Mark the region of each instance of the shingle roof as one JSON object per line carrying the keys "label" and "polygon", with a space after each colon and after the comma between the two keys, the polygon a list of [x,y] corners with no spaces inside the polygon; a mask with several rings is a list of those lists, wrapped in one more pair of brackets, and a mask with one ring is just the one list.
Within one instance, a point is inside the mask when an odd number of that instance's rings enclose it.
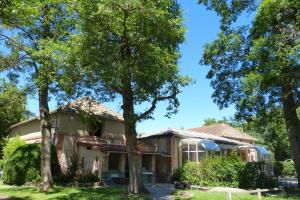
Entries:
{"label": "shingle roof", "polygon": [[[85,97],[78,99],[64,106],[58,108],[50,112],[50,114],[53,114],[58,112],[59,111],[63,111],[61,112],[68,111],[72,111],[79,112],[81,111],[93,114],[101,118],[119,121],[123,121],[124,120],[121,114],[118,113],[108,108],[102,104],[101,104],[89,97]],[[31,119],[20,122],[11,126],[10,129],[18,126],[24,124],[28,123],[32,121],[39,120],[39,116]]]}
{"label": "shingle roof", "polygon": [[222,124],[217,124],[206,126],[188,129],[189,130],[199,132],[212,134],[218,136],[234,139],[246,140],[251,141],[257,141],[257,139],[230,126],[224,123],[220,123]]}
{"label": "shingle roof", "polygon": [[77,111],[81,111],[85,112],[90,113],[99,117],[104,117],[102,118],[109,119],[123,121],[123,119],[122,115],[110,109],[102,104],[101,104],[89,97],[86,97],[79,99],[72,102],[68,104],[65,108],[66,109],[67,108]]}

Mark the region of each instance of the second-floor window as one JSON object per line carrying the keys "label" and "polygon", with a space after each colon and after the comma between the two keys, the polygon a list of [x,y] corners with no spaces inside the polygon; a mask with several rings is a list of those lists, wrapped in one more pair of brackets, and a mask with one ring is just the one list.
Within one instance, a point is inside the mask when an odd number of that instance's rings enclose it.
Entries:
{"label": "second-floor window", "polygon": [[96,121],[92,123],[91,126],[90,135],[100,137],[102,136],[102,122],[100,121]]}

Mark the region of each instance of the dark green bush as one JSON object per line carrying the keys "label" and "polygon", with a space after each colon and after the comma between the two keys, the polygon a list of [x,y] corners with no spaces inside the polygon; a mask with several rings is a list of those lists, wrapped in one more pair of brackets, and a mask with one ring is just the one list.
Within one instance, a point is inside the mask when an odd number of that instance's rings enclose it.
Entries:
{"label": "dark green bush", "polygon": [[14,151],[11,154],[4,162],[3,169],[3,179],[4,183],[9,184],[23,185],[26,182],[36,182],[40,181],[40,149],[39,145],[35,144],[26,144],[19,147]]}
{"label": "dark green bush", "polygon": [[[5,154],[3,162],[3,182],[7,184],[12,184],[21,185],[27,182],[33,182],[37,183],[41,180],[40,165],[41,161],[40,144],[31,144],[19,143],[22,145],[15,145],[15,149],[11,148],[17,142],[15,141],[12,143],[8,143],[9,149],[10,149],[8,153],[3,153]],[[51,163],[52,173],[55,176],[59,171],[58,163],[56,154],[55,147],[52,147],[51,159]]]}
{"label": "dark green bush", "polygon": [[264,164],[263,162],[260,162],[256,163],[247,163],[243,169],[240,173],[239,180],[239,187],[242,188],[247,189],[266,188],[271,188],[277,186],[277,180],[273,177],[269,177],[265,175],[264,170]]}
{"label": "dark green bush", "polygon": [[195,185],[208,186],[230,186],[235,187],[239,185],[239,174],[245,164],[240,158],[234,153],[229,156],[223,157],[224,156],[210,157],[205,158],[199,163],[191,162],[187,162],[182,169],[178,169],[175,173],[173,177],[173,181],[180,181]]}
{"label": "dark green bush", "polygon": [[273,168],[274,176],[278,177],[281,176],[282,176],[283,172],[283,165],[281,161],[274,161],[273,164]]}

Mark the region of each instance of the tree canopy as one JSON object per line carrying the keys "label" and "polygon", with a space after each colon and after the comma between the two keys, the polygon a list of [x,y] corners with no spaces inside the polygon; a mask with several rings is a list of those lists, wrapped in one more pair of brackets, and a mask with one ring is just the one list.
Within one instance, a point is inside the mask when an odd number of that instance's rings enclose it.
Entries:
{"label": "tree canopy", "polygon": [[39,105],[42,139],[41,151],[42,159],[42,179],[41,190],[47,190],[52,184],[52,180],[50,166],[50,131],[51,127],[48,102],[52,94],[61,91],[63,87],[69,93],[73,87],[65,87],[72,85],[70,79],[77,76],[70,76],[77,72],[68,65],[68,59],[72,59],[72,53],[74,49],[72,43],[76,37],[72,37],[75,33],[75,20],[76,16],[73,11],[73,6],[74,1],[53,0],[49,1],[37,0],[13,0],[11,1],[1,1],[0,26],[0,41],[4,51],[0,52],[0,70],[4,70],[16,77],[20,76],[23,81],[31,90],[36,92],[39,101]]}
{"label": "tree canopy", "polygon": [[[136,132],[136,122],[151,118],[151,117],[158,103],[162,101],[168,101],[167,116],[176,112],[179,105],[177,97],[182,87],[188,84],[189,78],[180,75],[179,71],[178,60],[180,57],[179,46],[184,40],[185,29],[182,23],[182,19],[180,7],[175,0],[155,1],[129,0],[86,0],[82,2],[81,9],[83,45],[82,53],[83,59],[83,64],[88,70],[86,74],[89,76],[88,80],[95,80],[96,90],[100,89],[112,97],[120,95],[122,102],[122,106],[125,126],[130,176],[130,181],[128,189],[129,193],[138,193],[142,191],[141,176],[141,170],[139,164],[140,156],[136,153],[137,149]],[[149,107],[142,111],[137,110],[137,106]]]}
{"label": "tree canopy", "polygon": [[[212,1],[199,1],[208,6],[209,9],[214,9],[223,18],[227,17],[228,8],[232,4],[234,9],[228,13],[231,20],[221,23],[221,31],[219,34],[218,39],[207,45],[206,45],[202,60],[203,64],[212,66],[206,77],[211,79],[211,84],[214,89],[213,99],[221,108],[226,107],[230,104],[235,104],[237,109],[237,117],[247,119],[251,119],[252,116],[262,116],[277,109],[281,109],[283,114],[290,142],[293,152],[293,158],[297,167],[298,174],[300,174],[300,142],[299,138],[300,126],[296,111],[300,104],[299,93],[300,84],[299,80],[300,65],[299,60],[300,38],[300,2],[296,0],[266,0],[260,1],[255,17],[251,25],[240,26],[235,23],[236,18],[236,14],[240,15],[239,8],[244,7],[241,11],[249,10],[251,1]],[[222,12],[227,13],[224,17]],[[249,5],[243,6],[245,2]],[[228,6],[222,7],[223,4]]]}

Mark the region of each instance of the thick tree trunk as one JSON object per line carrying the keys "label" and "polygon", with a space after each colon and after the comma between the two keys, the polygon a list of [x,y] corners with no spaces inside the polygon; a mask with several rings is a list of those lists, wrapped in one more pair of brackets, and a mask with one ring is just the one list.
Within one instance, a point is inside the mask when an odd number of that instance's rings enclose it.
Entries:
{"label": "thick tree trunk", "polygon": [[40,122],[40,128],[42,136],[41,149],[41,170],[42,180],[40,189],[43,191],[46,191],[52,187],[53,185],[51,170],[51,157],[50,159],[51,151],[50,139],[51,131],[51,127],[49,111],[48,102],[48,89],[44,89],[39,91],[39,100]]}
{"label": "thick tree trunk", "polygon": [[128,193],[131,194],[137,194],[142,193],[144,189],[142,181],[141,172],[141,156],[138,154],[137,141],[136,124],[134,116],[134,110],[132,98],[129,91],[126,96],[123,96],[123,113],[125,124],[125,129],[126,143],[128,156],[129,178]]}
{"label": "thick tree trunk", "polygon": [[299,120],[297,116],[296,110],[294,107],[295,105],[294,98],[291,92],[289,92],[283,99],[283,108],[284,116],[286,124],[289,141],[291,145],[292,149],[292,158],[295,164],[296,171],[298,176],[298,187],[300,187],[300,124]]}

